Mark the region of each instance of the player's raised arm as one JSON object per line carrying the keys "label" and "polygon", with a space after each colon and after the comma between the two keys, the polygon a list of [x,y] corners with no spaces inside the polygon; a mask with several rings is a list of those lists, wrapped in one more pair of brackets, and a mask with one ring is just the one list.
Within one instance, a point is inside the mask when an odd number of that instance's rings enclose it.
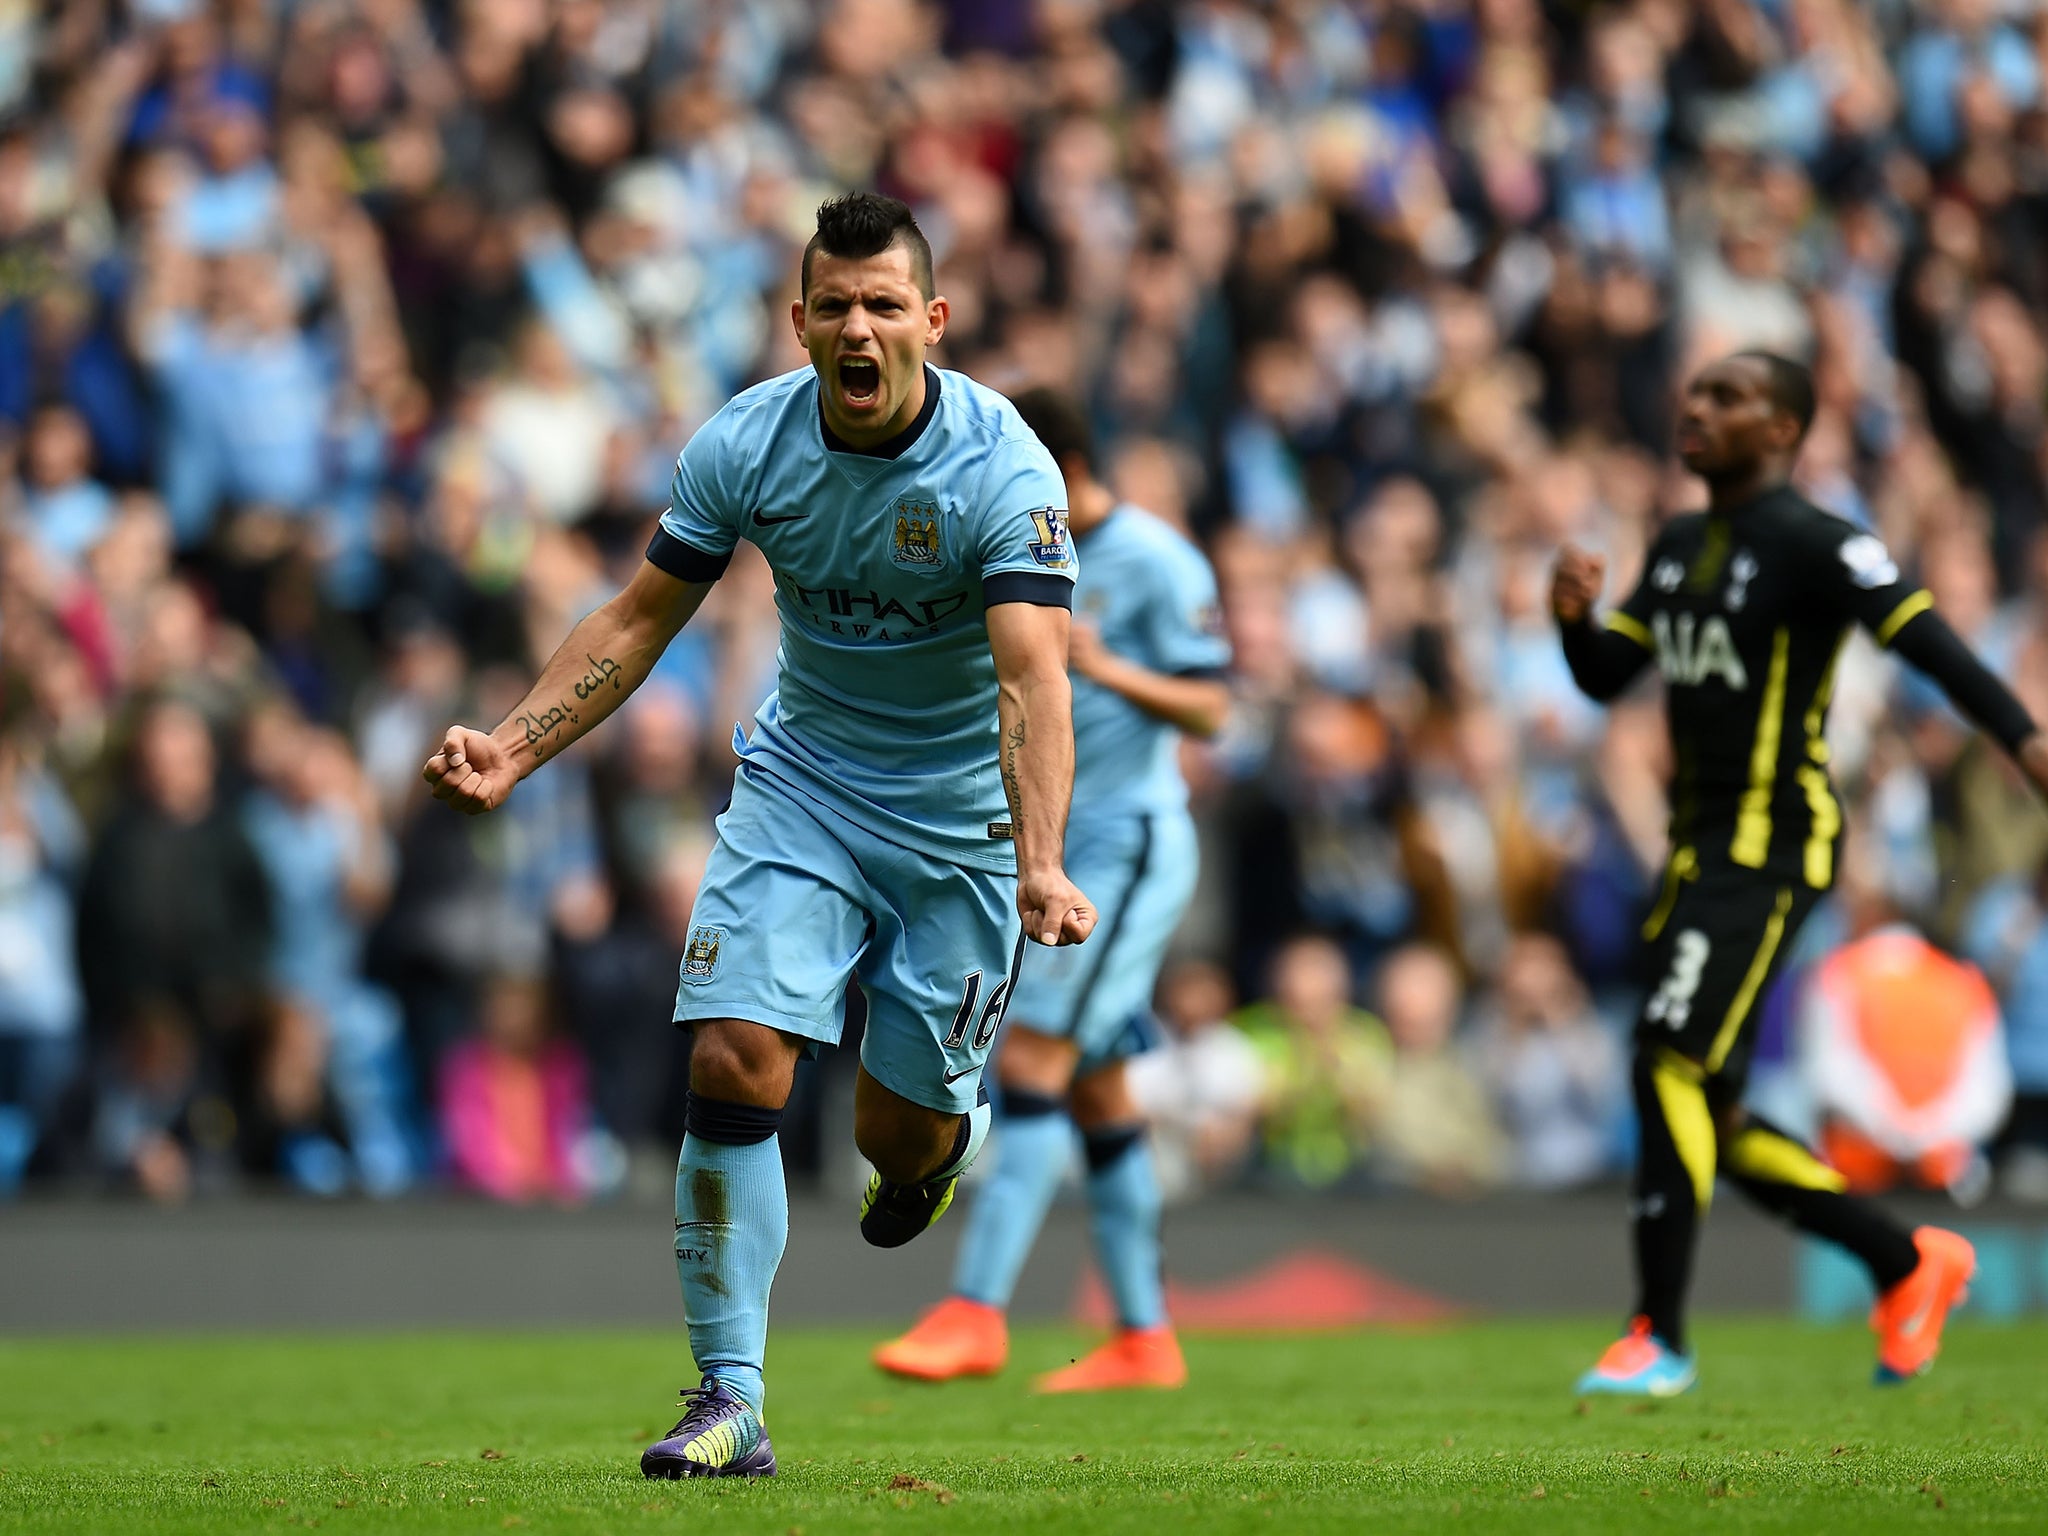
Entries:
{"label": "player's raised arm", "polygon": [[[1567,543],[1559,552],[1552,576],[1551,606],[1568,666],[1579,688],[1595,701],[1608,702],[1629,686],[1653,657],[1655,649],[1650,630],[1633,611],[1646,590],[1642,582],[1629,600],[1596,623],[1595,609],[1605,576],[1605,558]],[[1653,562],[1645,560],[1645,584]]]}
{"label": "player's raised arm", "polygon": [[1084,942],[1095,924],[1094,910],[1064,873],[1063,842],[1072,789],[1074,762],[1070,688],[1065,663],[1070,617],[1065,607],[1011,601],[987,609],[987,631],[999,681],[1000,769],[1011,813],[1018,868],[1017,904],[1028,938],[1049,945]]}
{"label": "player's raised arm", "polygon": [[1931,593],[1906,582],[1881,539],[1830,519],[1818,549],[1811,552],[1818,584],[1849,620],[1861,623],[1876,640],[1940,684],[1956,708],[2012,755],[2039,791],[2048,796],[2048,742],[2025,707],[1975,655],[1935,609]]}
{"label": "player's raised arm", "polygon": [[489,732],[452,725],[422,772],[436,797],[471,815],[497,809],[520,780],[603,721],[646,677],[659,656],[701,604],[711,585],[710,581],[685,581],[647,561],[622,592],[580,622],[549,660],[532,689],[505,721]]}

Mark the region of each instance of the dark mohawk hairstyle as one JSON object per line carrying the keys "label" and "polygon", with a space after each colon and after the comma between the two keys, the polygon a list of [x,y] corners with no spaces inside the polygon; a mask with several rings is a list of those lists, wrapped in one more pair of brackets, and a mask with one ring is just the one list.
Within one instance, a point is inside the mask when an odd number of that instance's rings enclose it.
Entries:
{"label": "dark mohawk hairstyle", "polygon": [[821,251],[830,256],[857,259],[878,255],[900,241],[910,252],[913,277],[927,301],[935,294],[931,248],[908,206],[898,199],[859,190],[826,201],[817,210],[816,231],[804,249],[801,271],[802,289],[807,296],[814,254]]}

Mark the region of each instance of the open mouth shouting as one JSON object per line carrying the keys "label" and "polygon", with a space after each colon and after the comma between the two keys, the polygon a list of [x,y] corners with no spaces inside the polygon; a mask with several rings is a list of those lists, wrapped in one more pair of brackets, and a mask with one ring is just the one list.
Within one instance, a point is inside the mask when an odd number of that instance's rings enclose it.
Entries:
{"label": "open mouth shouting", "polygon": [[836,366],[838,392],[843,403],[851,411],[865,411],[877,406],[881,397],[882,377],[879,359],[862,355],[847,355],[838,359]]}

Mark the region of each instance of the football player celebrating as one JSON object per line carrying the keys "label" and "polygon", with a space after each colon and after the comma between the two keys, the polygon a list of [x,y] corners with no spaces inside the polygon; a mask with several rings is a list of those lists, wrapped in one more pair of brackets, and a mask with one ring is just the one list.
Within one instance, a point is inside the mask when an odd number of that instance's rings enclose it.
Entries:
{"label": "football player celebrating", "polygon": [[985,1137],[992,1113],[979,1081],[1027,940],[1052,947],[1086,939],[1095,915],[1060,862],[1074,764],[1066,654],[1075,569],[1059,469],[1004,397],[924,361],[945,330],[947,302],[934,294],[931,253],[907,206],[856,192],[821,206],[791,318],[811,364],[740,393],[697,432],[678,458],[670,506],[632,583],[573,630],[512,716],[489,732],[454,726],[424,770],[436,796],[471,814],[492,811],[530,773],[597,725],[643,680],[747,537],[773,568],[781,629],[778,686],[755,716],[691,919],[674,1018],[694,1033],[686,1130],[676,1178],[674,1251],[700,1385],[687,1391],[680,1422],[641,1457],[647,1477],[773,1474],[776,1460],[761,1418],[768,1299],[789,1226],[778,1131],[798,1056],[839,1039],[846,986],[857,976],[870,1008],[855,1093],[855,1142],[876,1171],[862,1204],[861,1232],[878,1247],[904,1244],[939,1218]]}
{"label": "football player celebrating", "polygon": [[1709,366],[1688,385],[1676,443],[1684,463],[1708,485],[1709,510],[1672,519],[1652,544],[1637,589],[1601,620],[1593,613],[1605,570],[1601,558],[1567,546],[1557,560],[1550,601],[1576,682],[1594,700],[1610,701],[1653,661],[1664,678],[1674,763],[1669,857],[1660,895],[1643,929],[1655,982],[1638,1019],[1632,1073],[1641,1149],[1631,1208],[1639,1296],[1629,1329],[1579,1382],[1580,1392],[1670,1396],[1695,1384],[1683,1316],[1698,1226],[1721,1173],[1758,1204],[1808,1234],[1842,1245],[1868,1266],[1879,1294],[1871,1322],[1879,1338],[1877,1380],[1902,1381],[1932,1364],[1948,1311],[1961,1299],[1976,1262],[1968,1241],[1934,1226],[1909,1231],[1845,1191],[1844,1179],[1793,1138],[1745,1111],[1741,1102],[1757,1009],[1803,920],[1834,883],[1842,816],[1830,779],[1824,727],[1839,650],[1854,624],[1942,684],[1955,704],[2012,754],[2036,786],[2048,786],[2048,743],[2022,706],[1971,654],[1875,537],[1811,504],[1790,487],[1791,470],[1816,407],[1811,376],[1803,366],[1764,352],[1743,352]]}

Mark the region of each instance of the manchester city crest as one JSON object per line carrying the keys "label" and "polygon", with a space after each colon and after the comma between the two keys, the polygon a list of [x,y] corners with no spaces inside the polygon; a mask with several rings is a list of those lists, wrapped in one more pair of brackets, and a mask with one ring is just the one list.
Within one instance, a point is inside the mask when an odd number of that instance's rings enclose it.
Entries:
{"label": "manchester city crest", "polygon": [[938,570],[944,565],[937,504],[902,499],[896,503],[891,559],[898,567],[914,570]]}
{"label": "manchester city crest", "polygon": [[728,935],[724,928],[698,924],[690,930],[681,967],[682,980],[686,982],[704,982],[714,978],[719,962],[722,946]]}

